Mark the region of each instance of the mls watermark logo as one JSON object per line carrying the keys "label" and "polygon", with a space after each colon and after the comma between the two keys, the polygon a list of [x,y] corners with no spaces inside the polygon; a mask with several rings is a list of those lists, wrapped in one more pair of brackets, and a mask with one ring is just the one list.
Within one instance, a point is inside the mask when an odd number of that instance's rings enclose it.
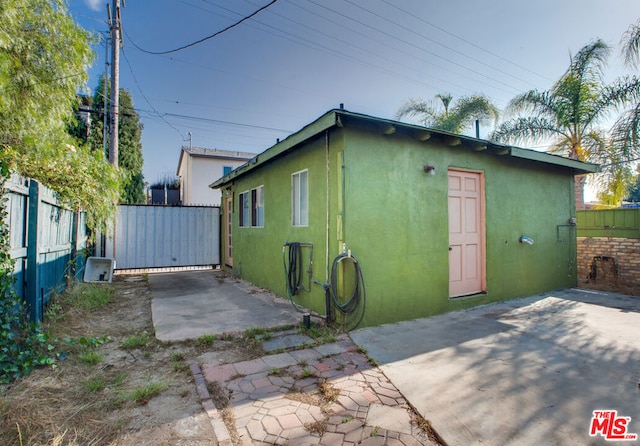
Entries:
{"label": "mls watermark logo", "polygon": [[600,435],[608,441],[637,440],[638,436],[636,433],[629,433],[627,432],[629,421],[630,423],[632,417],[618,416],[616,410],[597,410],[593,412],[589,434],[592,437]]}

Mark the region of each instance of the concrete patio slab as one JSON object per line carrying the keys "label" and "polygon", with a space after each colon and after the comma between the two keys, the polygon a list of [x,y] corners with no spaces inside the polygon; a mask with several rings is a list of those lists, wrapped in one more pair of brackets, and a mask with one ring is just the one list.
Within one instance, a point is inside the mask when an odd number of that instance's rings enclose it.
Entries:
{"label": "concrete patio slab", "polygon": [[[425,319],[357,330],[350,335],[379,365],[383,372],[418,412],[428,420],[449,445],[520,445],[611,444],[603,435],[589,436],[591,421],[595,410],[616,410],[618,416],[629,417],[627,433],[640,435],[640,298],[578,289],[573,289],[503,303],[484,306]],[[638,441],[619,441],[615,444],[638,444]]]}
{"label": "concrete patio slab", "polygon": [[206,334],[234,333],[257,327],[270,329],[298,323],[302,321],[302,315],[294,309],[288,301],[246,282],[231,277],[220,271],[208,270],[149,274],[149,284],[153,295],[152,306],[152,316],[157,339],[164,341],[176,341],[188,339],[195,339]]}

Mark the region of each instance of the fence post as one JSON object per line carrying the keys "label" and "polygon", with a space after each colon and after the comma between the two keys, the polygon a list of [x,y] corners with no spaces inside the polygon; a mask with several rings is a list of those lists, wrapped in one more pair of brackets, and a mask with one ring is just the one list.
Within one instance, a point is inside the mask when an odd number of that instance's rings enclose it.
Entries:
{"label": "fence post", "polygon": [[77,271],[78,267],[78,259],[77,261],[78,253],[78,242],[79,220],[80,218],[79,211],[74,211],[72,217],[72,228],[71,241],[70,262],[69,260],[70,269],[68,278],[68,282],[72,278],[76,278]]}
{"label": "fence post", "polygon": [[27,220],[27,247],[26,278],[27,284],[25,296],[26,306],[32,321],[38,323],[42,318],[43,312],[41,296],[38,289],[38,273],[39,249],[38,230],[39,198],[39,185],[37,181],[31,179],[29,182],[29,190]]}

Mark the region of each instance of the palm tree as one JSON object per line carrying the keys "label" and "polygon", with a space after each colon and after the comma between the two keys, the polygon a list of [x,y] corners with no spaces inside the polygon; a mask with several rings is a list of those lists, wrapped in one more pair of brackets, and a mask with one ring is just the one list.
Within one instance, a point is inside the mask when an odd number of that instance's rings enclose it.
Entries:
{"label": "palm tree", "polygon": [[[583,161],[602,161],[602,157],[607,154],[610,142],[607,134],[598,126],[606,117],[614,103],[609,90],[604,82],[603,73],[611,48],[603,41],[599,39],[584,46],[570,61],[570,66],[560,79],[548,91],[531,90],[520,95],[511,100],[507,108],[507,114],[514,116],[500,125],[490,138],[498,142],[514,142],[519,143],[551,140],[550,152],[562,154],[571,158]],[[584,176],[577,176],[576,180],[581,188],[584,186]],[[582,208],[582,197],[576,196],[577,206]]]}
{"label": "palm tree", "polygon": [[400,107],[396,114],[396,119],[402,119],[408,116],[419,118],[419,122],[425,126],[454,133],[459,133],[473,125],[474,121],[477,120],[484,124],[496,124],[499,114],[498,110],[488,98],[482,95],[464,96],[454,102],[452,94],[444,93],[434,96],[440,101],[426,101],[422,99],[410,99]]}
{"label": "palm tree", "polygon": [[[625,76],[615,82],[610,86],[609,93],[618,107],[624,109],[612,129],[612,139],[616,147],[626,159],[638,156],[640,151],[640,79],[636,76]],[[640,19],[636,24],[632,24],[624,34],[622,40],[622,55],[627,67],[636,68],[640,65]]]}
{"label": "palm tree", "polygon": [[501,124],[491,136],[493,140],[500,142],[526,142],[553,139],[553,144],[550,151],[563,154],[571,158],[588,161],[591,154],[601,147],[605,135],[597,127],[610,107],[609,100],[604,94],[603,70],[610,52],[610,47],[600,39],[582,48],[571,60],[570,67],[549,91],[531,90],[513,98],[507,107],[506,114],[516,116]]}

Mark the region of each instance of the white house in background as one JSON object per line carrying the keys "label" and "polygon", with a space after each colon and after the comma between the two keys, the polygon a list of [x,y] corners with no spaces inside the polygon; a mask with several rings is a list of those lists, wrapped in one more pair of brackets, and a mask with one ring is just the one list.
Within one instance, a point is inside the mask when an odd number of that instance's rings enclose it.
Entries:
{"label": "white house in background", "polygon": [[221,191],[209,188],[209,185],[239,166],[245,163],[257,154],[254,153],[182,146],[181,152],[176,175],[180,178],[180,190],[182,205],[220,205],[221,199]]}

